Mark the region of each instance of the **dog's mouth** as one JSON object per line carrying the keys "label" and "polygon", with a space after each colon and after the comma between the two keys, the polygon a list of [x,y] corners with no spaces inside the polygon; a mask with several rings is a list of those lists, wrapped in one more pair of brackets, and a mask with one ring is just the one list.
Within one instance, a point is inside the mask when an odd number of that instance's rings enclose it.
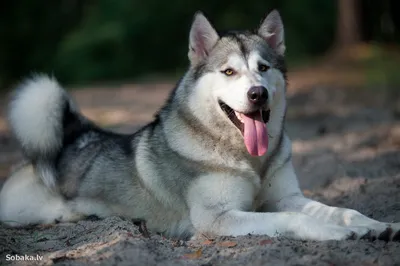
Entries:
{"label": "dog's mouth", "polygon": [[270,115],[270,110],[266,110],[260,109],[254,112],[250,113],[241,113],[233,109],[222,101],[219,101],[219,105],[224,112],[232,123],[239,129],[243,136],[245,145],[249,153],[254,156],[262,156],[267,151],[268,145],[268,136],[266,123],[269,121]]}

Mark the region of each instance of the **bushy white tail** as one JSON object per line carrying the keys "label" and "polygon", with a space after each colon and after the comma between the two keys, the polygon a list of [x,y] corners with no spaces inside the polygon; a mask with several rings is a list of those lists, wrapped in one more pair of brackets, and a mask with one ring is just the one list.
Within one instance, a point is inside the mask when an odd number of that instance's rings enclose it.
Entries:
{"label": "bushy white tail", "polygon": [[74,114],[74,118],[79,119],[79,115],[75,108],[73,103],[67,92],[61,88],[56,80],[45,75],[37,75],[24,81],[16,90],[9,106],[9,112],[8,116],[10,126],[22,148],[23,152],[34,165],[37,172],[47,187],[54,188],[56,184],[56,175],[54,169],[54,160],[58,155],[63,145],[65,121],[67,116]]}

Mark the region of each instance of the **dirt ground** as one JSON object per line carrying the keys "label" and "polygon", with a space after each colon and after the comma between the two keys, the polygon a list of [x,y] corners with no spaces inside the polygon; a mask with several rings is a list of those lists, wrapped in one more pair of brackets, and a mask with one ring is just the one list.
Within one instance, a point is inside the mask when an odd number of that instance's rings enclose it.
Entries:
{"label": "dirt ground", "polygon": [[[356,209],[373,218],[388,222],[400,220],[400,119],[387,108],[382,98],[376,96],[376,91],[348,89],[337,86],[325,86],[317,84],[301,86],[301,75],[293,75],[289,97],[289,108],[286,128],[293,141],[294,162],[304,194],[325,203]],[[16,265],[87,265],[95,264],[106,265],[363,265],[400,265],[400,243],[357,241],[331,241],[323,242],[299,241],[261,236],[223,237],[216,239],[202,239],[190,242],[171,240],[150,232],[150,238],[143,236],[137,226],[126,220],[116,217],[112,217],[99,221],[82,221],[76,224],[61,224],[49,227],[38,227],[22,229],[10,229],[0,225],[0,263],[12,263]],[[154,112],[164,102],[173,84],[156,84],[119,86],[111,90],[106,88],[79,90],[73,92],[85,114],[102,125],[111,127],[122,132],[133,131],[151,119]],[[10,168],[21,156],[2,119],[0,123],[0,176],[5,178]],[[5,261],[7,255],[40,255],[45,257],[39,261]]]}

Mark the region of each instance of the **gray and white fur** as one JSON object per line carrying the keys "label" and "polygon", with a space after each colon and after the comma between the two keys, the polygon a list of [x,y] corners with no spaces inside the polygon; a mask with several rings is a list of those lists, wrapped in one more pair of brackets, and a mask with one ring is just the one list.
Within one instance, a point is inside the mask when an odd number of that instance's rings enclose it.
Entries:
{"label": "gray and white fur", "polygon": [[186,239],[199,233],[236,236],[250,234],[288,237],[306,240],[337,240],[365,238],[391,240],[400,240],[400,224],[375,221],[354,210],[328,206],[304,197],[299,187],[291,157],[291,142],[284,130],[286,107],[286,80],[284,28],[279,12],[273,10],[255,31],[218,33],[202,13],[196,13],[190,32],[189,45],[189,68],[153,121],[134,134],[122,135],[102,129],[81,115],[70,96],[55,80],[44,75],[38,75],[24,81],[16,91],[9,109],[10,126],[29,162],[14,171],[5,183],[0,193],[0,221],[11,226],[21,226],[59,222],[73,222],[95,214],[100,218],[116,215],[136,220],[145,220],[149,229],[167,236]]}

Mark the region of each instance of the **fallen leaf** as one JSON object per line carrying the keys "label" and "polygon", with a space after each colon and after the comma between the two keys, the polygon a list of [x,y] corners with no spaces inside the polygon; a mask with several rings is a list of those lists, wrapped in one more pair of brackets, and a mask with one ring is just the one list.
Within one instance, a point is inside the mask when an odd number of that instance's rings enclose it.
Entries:
{"label": "fallen leaf", "polygon": [[213,244],[213,241],[208,239],[203,242],[201,243],[204,245],[209,245]]}
{"label": "fallen leaf", "polygon": [[238,244],[236,242],[230,241],[223,241],[225,242],[220,242],[218,245],[222,247],[227,247],[229,248],[234,247]]}
{"label": "fallen leaf", "polygon": [[186,254],[183,255],[183,258],[190,259],[197,259],[201,257],[202,255],[202,250],[201,248],[196,251],[192,253]]}
{"label": "fallen leaf", "polygon": [[265,240],[261,240],[259,243],[259,245],[264,245],[271,244],[274,242],[272,240],[268,239],[263,239]]}

